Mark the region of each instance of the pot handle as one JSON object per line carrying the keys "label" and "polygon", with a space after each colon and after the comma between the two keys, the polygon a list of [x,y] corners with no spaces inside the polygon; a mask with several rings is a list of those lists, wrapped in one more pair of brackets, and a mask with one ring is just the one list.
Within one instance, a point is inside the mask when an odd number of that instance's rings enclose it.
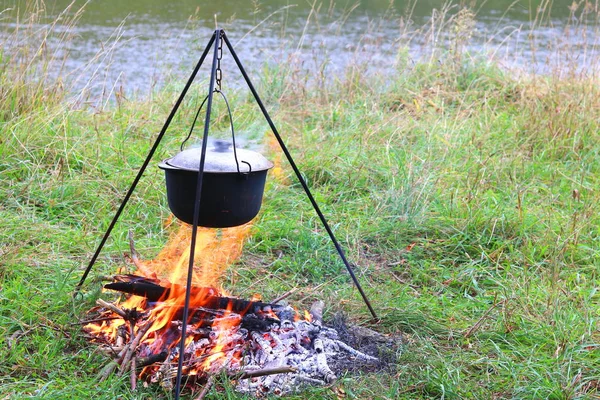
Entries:
{"label": "pot handle", "polygon": [[[213,93],[219,93],[222,97],[225,102],[230,120],[230,124],[232,137],[233,151],[237,169],[238,174],[243,174],[240,170],[239,162],[237,156],[235,140],[235,135],[232,114],[230,106],[228,101],[226,97],[222,91],[215,88]],[[196,123],[200,113],[209,96],[207,95],[202,102],[195,116],[189,132],[185,139],[183,141],[180,146],[180,151],[183,151],[185,143],[189,140],[193,132]],[[243,163],[247,164],[249,168],[249,172],[253,171],[252,170],[251,166],[248,162],[242,161]]]}
{"label": "pot handle", "polygon": [[242,160],[241,162],[247,165],[249,170],[248,173],[249,175],[252,171],[252,168],[250,163],[246,161],[244,161]]}
{"label": "pot handle", "polygon": [[203,107],[209,96],[207,95],[202,102],[195,116],[188,134],[183,141],[180,146],[180,151],[183,151],[185,143],[189,140],[191,136],[196,123],[199,115]]}

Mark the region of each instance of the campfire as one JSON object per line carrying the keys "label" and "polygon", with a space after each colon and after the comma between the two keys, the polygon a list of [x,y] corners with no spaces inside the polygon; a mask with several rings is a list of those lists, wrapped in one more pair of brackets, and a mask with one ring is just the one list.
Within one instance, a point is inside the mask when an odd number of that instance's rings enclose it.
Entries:
{"label": "campfire", "polygon": [[154,261],[140,261],[131,239],[131,258],[136,267],[135,273],[116,275],[104,288],[123,293],[124,301],[108,302],[100,299],[90,313],[90,320],[83,328],[90,340],[112,359],[100,373],[100,379],[105,379],[113,373],[118,375],[129,374],[133,390],[139,383],[160,385],[167,390],[173,389],[179,358],[183,356],[183,372],[188,388],[195,390],[202,387],[201,397],[205,396],[216,375],[230,375],[238,391],[259,397],[268,394],[283,394],[298,390],[305,384],[324,385],[334,382],[341,369],[337,367],[344,358],[349,364],[362,363],[375,365],[380,362],[375,356],[359,351],[342,341],[337,330],[323,323],[323,301],[316,301],[308,311],[299,312],[282,301],[290,292],[270,302],[234,298],[219,287],[218,279],[225,270],[241,253],[241,246],[250,229],[248,225],[217,231],[213,229],[201,229],[197,232],[202,236],[194,262],[195,268],[184,355],[179,354],[185,287],[182,283],[184,266],[188,263],[190,226],[182,224],[181,228]]}
{"label": "campfire", "polygon": [[[357,350],[340,339],[338,330],[325,326],[322,319],[323,303],[318,300],[303,317],[293,308],[277,301],[266,302],[233,298],[219,288],[218,278],[227,266],[239,255],[244,237],[248,234],[250,222],[260,211],[267,171],[275,166],[259,153],[236,147],[233,118],[229,104],[221,88],[223,47],[227,47],[271,130],[373,318],[378,318],[342,249],[252,84],[224,31],[216,29],[113,218],[76,287],[76,293],[80,290],[158,146],[211,48],[213,48],[213,59],[208,94],[200,105],[178,154],[162,161],[158,166],[165,171],[168,205],[176,219],[188,223],[153,262],[141,262],[132,247],[131,256],[137,270],[132,274],[117,275],[105,288],[125,294],[125,301],[112,303],[101,300],[91,312],[96,314],[83,328],[92,340],[114,358],[101,373],[102,380],[115,371],[120,375],[130,373],[132,389],[140,379],[145,383],[158,383],[167,388],[174,386],[175,399],[179,399],[182,379],[185,375],[188,386],[205,383],[200,398],[205,396],[216,374],[231,374],[239,391],[259,396],[266,393],[283,394],[296,389],[303,383],[326,384],[337,379],[330,362],[344,354],[354,366],[358,362],[377,363],[377,357]],[[208,148],[212,101],[215,94],[223,99],[229,116],[232,141],[216,141]],[[184,149],[205,103],[207,107],[201,146]]]}

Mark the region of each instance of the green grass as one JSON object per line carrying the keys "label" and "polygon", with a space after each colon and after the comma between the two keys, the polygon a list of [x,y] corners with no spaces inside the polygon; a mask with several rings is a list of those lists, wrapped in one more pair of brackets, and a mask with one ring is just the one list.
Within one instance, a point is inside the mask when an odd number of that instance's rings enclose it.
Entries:
{"label": "green grass", "polygon": [[[259,84],[276,123],[355,269],[381,319],[376,330],[404,337],[394,372],[342,377],[332,388],[314,388],[290,398],[338,399],[336,390],[356,399],[473,398],[589,399],[600,396],[600,350],[598,277],[600,229],[600,85],[586,76],[517,78],[479,60],[452,57],[401,69],[384,84],[380,79],[351,72],[317,91],[297,84],[286,66],[269,66]],[[63,92],[35,91],[26,80],[15,80],[10,58],[0,60],[1,104],[0,117],[0,396],[4,398],[171,398],[157,386],[131,393],[127,380],[114,377],[98,384],[96,374],[108,361],[85,341],[76,322],[99,296],[100,283],[89,280],[83,296],[72,301],[72,291],[168,113],[181,86],[175,83],[150,99],[121,102],[100,112],[69,106]],[[351,322],[370,326],[369,315],[319,221],[285,162],[290,184],[269,179],[262,210],[240,261],[229,269],[223,282],[229,291],[246,297],[259,290],[267,300],[297,286],[303,289],[290,298],[297,307],[307,307],[315,298],[327,301],[326,317],[340,311],[350,314]],[[112,273],[125,264],[128,230],[134,230],[138,249],[146,259],[156,254],[173,228],[163,225],[169,215],[161,172],[153,164],[147,171],[94,269],[94,276]],[[251,127],[256,136],[266,131],[266,125],[246,93],[230,94],[237,124]],[[155,162],[176,150],[198,100],[192,95],[176,118]],[[241,398],[224,379],[212,392],[215,399]]]}

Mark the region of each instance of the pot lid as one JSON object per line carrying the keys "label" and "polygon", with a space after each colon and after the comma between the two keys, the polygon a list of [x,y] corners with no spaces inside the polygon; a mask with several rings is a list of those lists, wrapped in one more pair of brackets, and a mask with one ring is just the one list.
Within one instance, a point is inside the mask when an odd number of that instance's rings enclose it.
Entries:
{"label": "pot lid", "polygon": [[[222,173],[238,172],[238,168],[236,162],[231,142],[220,140],[216,140],[207,146],[204,169],[205,172]],[[236,148],[237,159],[239,163],[239,171],[243,173],[265,170],[272,168],[274,165],[258,152],[245,149]],[[165,160],[165,163],[176,168],[194,171],[198,171],[201,154],[201,146],[184,150],[169,159]]]}

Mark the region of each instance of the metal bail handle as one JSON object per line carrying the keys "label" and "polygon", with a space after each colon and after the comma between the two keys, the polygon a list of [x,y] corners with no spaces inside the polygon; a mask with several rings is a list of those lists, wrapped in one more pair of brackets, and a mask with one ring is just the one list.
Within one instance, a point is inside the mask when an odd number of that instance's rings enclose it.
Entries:
{"label": "metal bail handle", "polygon": [[[242,175],[246,175],[247,173],[242,173],[239,166],[240,162],[238,161],[236,147],[235,138],[235,134],[233,120],[230,105],[226,97],[223,92],[219,88],[215,88],[213,93],[219,93],[222,97],[226,105],[229,117],[232,137],[233,151],[237,169],[238,174]],[[192,124],[188,134],[181,144],[180,147],[180,151],[183,151],[185,143],[189,140],[193,132],[196,123],[200,113],[209,96],[207,95],[202,102],[195,116]],[[247,161],[240,161],[247,165],[249,169],[248,173],[253,172],[251,166]]]}

